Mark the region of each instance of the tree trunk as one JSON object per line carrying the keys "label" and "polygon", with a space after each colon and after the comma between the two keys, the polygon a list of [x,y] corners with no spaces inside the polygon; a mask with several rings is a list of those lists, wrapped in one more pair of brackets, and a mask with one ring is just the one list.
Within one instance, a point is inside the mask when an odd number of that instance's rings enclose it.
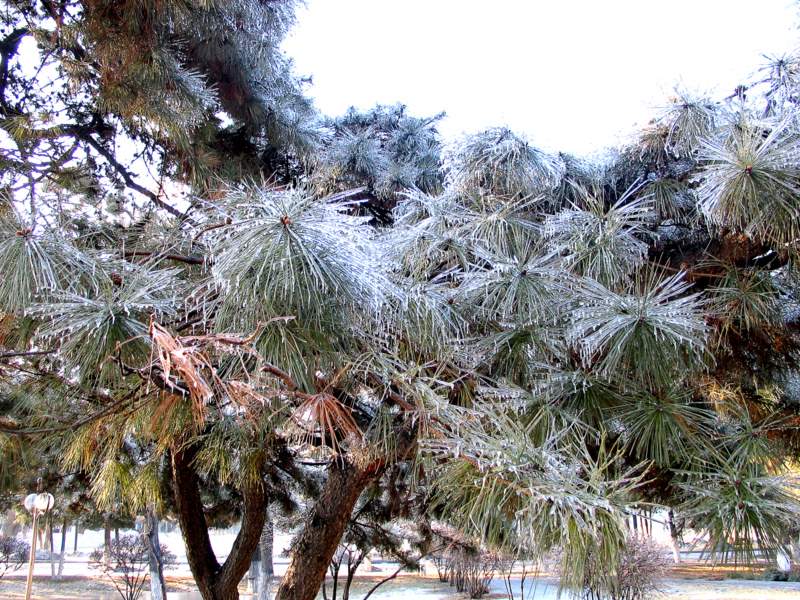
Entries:
{"label": "tree trunk", "polygon": [[668,523],[669,527],[673,553],[673,557],[675,564],[680,564],[681,560],[680,555],[680,547],[679,543],[680,537],[677,526],[674,521],[674,513],[671,508],[668,512]]}
{"label": "tree trunk", "polygon": [[[342,458],[332,463],[327,479],[320,495],[306,520],[303,530],[293,542],[290,565],[277,591],[276,600],[314,600],[324,580],[326,572],[348,522],[355,504],[361,492],[385,470],[388,462],[381,460],[362,468]],[[398,432],[397,449],[397,459],[402,460],[410,454],[416,443],[416,428],[406,429],[407,424]]]}
{"label": "tree trunk", "polygon": [[148,510],[145,516],[145,521],[142,536],[148,551],[148,562],[150,578],[150,592],[151,600],[166,600],[167,595],[163,572],[163,563],[161,553],[161,549],[158,532],[158,519],[153,510]]}
{"label": "tree trunk", "polygon": [[241,526],[227,559],[223,565],[219,564],[211,546],[200,493],[199,482],[193,463],[198,448],[190,446],[175,448],[172,453],[172,475],[176,509],[186,549],[187,559],[203,600],[239,600],[238,585],[247,571],[252,554],[258,544],[266,516],[267,494],[261,481],[247,485],[242,489],[243,503],[243,512]]}
{"label": "tree trunk", "polygon": [[260,569],[258,582],[258,594],[255,600],[269,600],[271,591],[271,585],[274,574],[273,556],[274,532],[274,525],[269,511],[269,507],[266,508],[265,521],[259,541],[260,560],[259,565]]}
{"label": "tree trunk", "polygon": [[65,558],[66,538],[67,534],[68,522],[65,517],[62,524],[61,534],[60,551],[58,568],[57,573],[57,579],[61,580],[63,573]]}
{"label": "tree trunk", "polygon": [[78,544],[79,529],[79,525],[77,521],[76,520],[75,525],[74,541],[73,548],[73,554],[77,554]]}
{"label": "tree trunk", "polygon": [[248,591],[257,597],[260,585],[259,584],[260,565],[261,561],[260,548],[257,547],[252,556],[247,576],[248,578]]}
{"label": "tree trunk", "polygon": [[103,561],[105,566],[109,568],[111,561],[111,555],[110,551],[111,547],[111,531],[110,520],[108,516],[104,516],[104,544]]}
{"label": "tree trunk", "polygon": [[49,558],[51,575],[51,579],[55,580],[56,576],[56,567],[54,561],[54,547],[53,524],[53,520],[52,513],[48,513],[48,534],[49,552],[48,550]]}
{"label": "tree trunk", "polygon": [[792,536],[792,540],[790,544],[791,557],[792,561],[793,567],[797,567],[800,563],[800,541],[796,532]]}
{"label": "tree trunk", "polygon": [[249,590],[253,595],[255,600],[270,600],[271,582],[273,574],[273,524],[267,507],[265,521],[258,544],[252,557],[248,574],[248,584]]}
{"label": "tree trunk", "polygon": [[344,461],[336,461],[330,468],[327,480],[319,497],[307,519],[303,531],[293,542],[291,563],[277,591],[276,600],[314,600],[325,577],[326,572],[338,546],[356,501],[361,493],[376,475],[357,468],[354,464]]}

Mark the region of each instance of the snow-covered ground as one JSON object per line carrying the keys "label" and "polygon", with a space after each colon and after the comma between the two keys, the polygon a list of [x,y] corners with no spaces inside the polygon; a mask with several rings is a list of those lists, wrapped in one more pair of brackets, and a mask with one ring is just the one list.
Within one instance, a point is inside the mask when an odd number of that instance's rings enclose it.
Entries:
{"label": "snow-covered ground", "polygon": [[[64,575],[82,576],[95,574],[88,568],[88,556],[95,548],[102,547],[105,533],[101,530],[86,530],[78,535],[77,553],[73,553],[74,541],[74,528],[67,529]],[[176,528],[172,531],[159,533],[161,543],[166,545],[177,558],[177,564],[167,572],[168,575],[183,576],[191,576],[186,559],[185,547],[179,529]],[[228,554],[238,531],[238,526],[227,529],[216,529],[211,531],[210,540],[218,558],[221,562]],[[288,559],[282,553],[289,547],[291,536],[277,533],[274,542],[274,561],[277,574],[282,574],[288,563]],[[35,569],[35,575],[49,575],[51,571],[50,562],[42,557],[48,554],[38,549],[37,553],[39,557]],[[56,552],[60,547],[61,532],[57,532],[53,535]],[[28,530],[17,536],[30,543],[30,531]],[[131,530],[119,530],[120,535],[137,532]]]}
{"label": "snow-covered ground", "polygon": [[[783,583],[735,580],[710,581],[670,579],[664,582],[664,600],[779,600],[800,599],[800,583]],[[457,597],[450,587],[435,580],[408,576],[399,581],[390,582],[372,597],[378,600],[452,600]],[[34,598],[79,598],[83,600],[111,600],[116,595],[89,588],[89,583],[75,580],[62,584],[49,581],[51,566],[48,560],[40,558],[36,566],[37,583],[34,587]],[[98,575],[88,567],[88,557],[91,551],[103,545],[103,531],[85,531],[79,535],[77,553],[73,553],[74,529],[67,530],[64,575],[81,577]],[[177,529],[160,533],[161,542],[167,545],[177,558],[177,566],[167,571],[168,576],[191,578],[182,537]],[[218,558],[223,561],[230,550],[238,529],[234,527],[226,530],[212,530],[211,541]],[[289,563],[284,552],[292,541],[289,535],[277,534],[274,545],[275,550],[274,559],[276,575],[281,576]],[[535,589],[528,589],[524,598],[532,600],[557,600],[557,588],[550,582],[542,580],[535,583]],[[19,580],[25,569],[16,573],[15,581],[4,580],[0,586],[0,598],[18,598],[24,581]],[[360,572],[361,575],[378,575],[393,571],[392,564],[376,561]],[[200,600],[197,593],[169,593],[170,600]],[[492,584],[492,594],[505,594],[504,582],[496,578]],[[56,547],[60,546],[60,532],[53,535]],[[351,597],[358,598],[362,596],[356,589]],[[20,537],[29,536],[29,531],[20,533]],[[133,532],[120,529],[120,535]],[[357,585],[367,586],[366,582]]]}

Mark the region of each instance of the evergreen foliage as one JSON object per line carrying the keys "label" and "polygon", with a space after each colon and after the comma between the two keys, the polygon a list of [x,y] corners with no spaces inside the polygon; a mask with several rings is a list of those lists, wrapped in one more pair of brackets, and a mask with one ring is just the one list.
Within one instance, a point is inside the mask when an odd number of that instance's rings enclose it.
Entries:
{"label": "evergreen foliage", "polygon": [[[235,598],[271,504],[302,521],[279,599],[313,599],[340,542],[357,543],[360,514],[377,528],[399,516],[447,521],[480,544],[541,560],[559,547],[564,586],[574,591],[614,589],[626,542],[625,519],[631,505],[660,504],[709,535],[711,556],[741,562],[779,551],[799,516],[791,473],[800,445],[793,425],[798,407],[785,383],[797,374],[797,315],[777,313],[779,303],[797,303],[798,187],[796,60],[774,60],[747,94],[716,102],[679,97],[631,145],[595,164],[544,152],[506,128],[489,129],[442,147],[433,118],[413,117],[400,104],[328,119],[316,114],[279,43],[293,22],[294,1],[190,0],[131,1],[11,2],[2,13],[0,88],[0,270],[0,445],[5,489],[13,498],[38,476],[75,502],[125,518],[150,509],[174,515],[182,525],[192,570],[204,598]],[[243,524],[228,559],[219,565],[208,540],[208,526],[240,520]]]}

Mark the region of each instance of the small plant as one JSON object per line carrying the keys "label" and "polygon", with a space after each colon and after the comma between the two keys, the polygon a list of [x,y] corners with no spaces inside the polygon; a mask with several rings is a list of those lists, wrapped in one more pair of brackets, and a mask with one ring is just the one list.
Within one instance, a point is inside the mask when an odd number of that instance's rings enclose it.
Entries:
{"label": "small plant", "polygon": [[616,589],[611,591],[610,598],[614,600],[641,600],[658,593],[660,580],[664,577],[669,563],[665,548],[655,542],[648,537],[636,535],[628,535],[616,576]]}
{"label": "small plant", "polygon": [[[133,534],[126,534],[112,541],[108,549],[101,547],[96,548],[90,555],[89,560],[90,567],[101,571],[112,583],[123,600],[136,600],[140,596],[147,578],[147,570],[149,562],[149,553],[146,545],[141,536]],[[166,546],[161,544],[161,553],[164,567],[174,565],[176,558]]]}
{"label": "small plant", "polygon": [[789,570],[787,571],[772,567],[765,569],[761,576],[763,580],[767,581],[782,582],[795,582],[800,581],[800,567],[794,566]]}
{"label": "small plant", "polygon": [[494,577],[498,562],[497,555],[473,548],[459,548],[451,552],[447,575],[450,585],[455,587],[458,592],[465,593],[472,599],[479,599],[489,593],[491,581]]}
{"label": "small plant", "polygon": [[7,573],[20,569],[28,559],[30,551],[30,546],[25,542],[9,536],[0,536],[0,581]]}
{"label": "small plant", "polygon": [[448,555],[444,552],[437,552],[430,557],[436,569],[438,580],[443,583],[447,582],[450,568],[449,566],[450,562]]}
{"label": "small plant", "polygon": [[[629,533],[621,550],[616,570],[611,572],[607,563],[600,556],[590,553],[586,559],[582,590],[573,596],[582,600],[644,600],[652,597],[660,591],[659,584],[665,575],[669,564],[668,550],[645,536]],[[553,565],[561,564],[564,556],[556,552],[551,558]]]}
{"label": "small plant", "polygon": [[[538,572],[538,564],[532,561],[526,561],[524,555],[507,555],[498,558],[497,564],[497,568],[503,580],[508,600],[525,600],[526,592],[526,582],[531,578],[536,576]],[[531,593],[535,596],[536,592],[534,588]],[[515,592],[515,587],[519,587],[518,592]]]}

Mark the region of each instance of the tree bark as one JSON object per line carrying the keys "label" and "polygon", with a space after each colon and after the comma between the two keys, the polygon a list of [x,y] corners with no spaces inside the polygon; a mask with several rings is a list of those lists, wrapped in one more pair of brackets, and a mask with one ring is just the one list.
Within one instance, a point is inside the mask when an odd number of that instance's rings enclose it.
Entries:
{"label": "tree bark", "polygon": [[151,600],[166,600],[167,594],[163,573],[163,563],[161,553],[161,547],[158,532],[158,519],[153,510],[148,510],[145,516],[145,521],[142,536],[148,550],[148,560],[150,579],[150,592]]}
{"label": "tree bark", "polygon": [[260,565],[261,561],[260,548],[257,547],[252,556],[247,576],[248,578],[248,591],[252,593],[256,597],[260,588],[258,579],[260,571]]}
{"label": "tree bark", "polygon": [[271,585],[274,574],[273,556],[274,534],[274,524],[267,506],[265,513],[265,521],[260,538],[259,543],[260,562],[259,563],[259,579],[257,600],[269,600],[271,592]]}
{"label": "tree bark", "polygon": [[48,525],[47,532],[48,530],[49,558],[51,575],[51,579],[55,580],[56,576],[56,567],[54,561],[54,545],[53,524],[53,520],[52,513],[48,513]]}
{"label": "tree bark", "polygon": [[[353,508],[360,494],[368,485],[382,474],[388,464],[386,460],[379,460],[362,468],[343,457],[332,463],[327,480],[320,495],[306,520],[303,530],[293,543],[289,568],[283,578],[276,594],[276,600],[314,600],[324,580],[329,565],[352,513]],[[403,427],[398,433],[397,460],[404,460],[416,445],[416,429]]]}
{"label": "tree bark", "polygon": [[672,509],[669,509],[668,514],[668,523],[672,547],[673,557],[675,564],[680,564],[681,560],[680,555],[680,543],[679,545],[680,537],[679,532],[674,520],[674,513]]}
{"label": "tree bark", "polygon": [[199,480],[193,462],[197,452],[197,447],[176,447],[172,453],[172,475],[177,513],[187,553],[187,559],[203,600],[239,600],[238,585],[247,571],[252,554],[258,544],[266,516],[267,496],[264,486],[260,481],[245,486],[242,490],[244,510],[240,529],[226,561],[220,565],[212,549],[200,494]]}
{"label": "tree bark", "polygon": [[253,554],[248,574],[249,590],[256,600],[269,600],[271,591],[271,582],[273,574],[273,538],[274,532],[273,523],[267,506],[265,523],[259,540],[259,544]]}
{"label": "tree bark", "polygon": [[60,548],[59,560],[57,574],[57,580],[60,581],[63,575],[63,571],[65,559],[66,538],[67,534],[68,522],[65,516],[62,523],[61,535]]}
{"label": "tree bark", "polygon": [[111,531],[110,520],[108,516],[105,516],[104,521],[104,544],[103,561],[105,566],[109,568],[111,561]]}

